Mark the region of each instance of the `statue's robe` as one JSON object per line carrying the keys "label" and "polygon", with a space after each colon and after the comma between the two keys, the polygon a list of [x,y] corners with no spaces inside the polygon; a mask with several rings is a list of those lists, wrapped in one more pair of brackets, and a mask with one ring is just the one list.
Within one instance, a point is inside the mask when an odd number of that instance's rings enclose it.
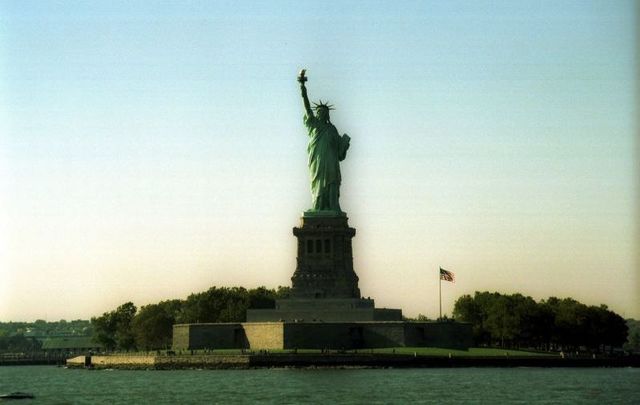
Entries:
{"label": "statue's robe", "polygon": [[345,159],[347,150],[349,146],[349,138],[345,136],[340,136],[334,125],[329,122],[322,122],[314,116],[305,115],[304,123],[308,130],[309,140],[307,149],[308,155],[308,163],[312,196],[312,211],[330,211],[341,212],[339,204],[339,188],[341,181],[339,162]]}

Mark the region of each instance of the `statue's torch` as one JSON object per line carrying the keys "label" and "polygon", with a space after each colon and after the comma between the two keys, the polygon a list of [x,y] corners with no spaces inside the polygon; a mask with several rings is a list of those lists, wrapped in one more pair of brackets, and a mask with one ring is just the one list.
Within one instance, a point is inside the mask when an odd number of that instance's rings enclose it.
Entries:
{"label": "statue's torch", "polygon": [[299,73],[297,80],[300,84],[304,85],[304,83],[309,79],[305,76],[306,70],[307,69],[302,69]]}

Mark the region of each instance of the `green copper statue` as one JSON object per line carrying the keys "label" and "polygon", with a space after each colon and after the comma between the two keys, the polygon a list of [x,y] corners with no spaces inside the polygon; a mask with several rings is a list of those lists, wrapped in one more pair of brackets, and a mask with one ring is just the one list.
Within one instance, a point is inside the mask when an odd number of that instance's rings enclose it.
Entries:
{"label": "green copper statue", "polygon": [[345,159],[351,137],[345,134],[340,136],[336,128],[330,121],[329,112],[333,107],[320,101],[318,104],[314,103],[315,115],[308,98],[305,83],[307,79],[304,68],[298,76],[305,110],[304,123],[308,131],[309,141],[307,149],[309,173],[311,182],[312,202],[312,208],[304,214],[311,214],[344,215],[340,208],[339,201],[339,189],[341,182],[341,176],[339,162]]}

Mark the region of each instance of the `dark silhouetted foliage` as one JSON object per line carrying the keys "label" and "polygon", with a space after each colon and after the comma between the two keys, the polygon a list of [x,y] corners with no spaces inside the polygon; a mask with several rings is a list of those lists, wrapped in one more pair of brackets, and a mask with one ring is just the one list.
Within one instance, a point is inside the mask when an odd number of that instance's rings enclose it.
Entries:
{"label": "dark silhouetted foliage", "polygon": [[90,319],[94,330],[94,340],[100,343],[108,350],[129,350],[133,349],[152,350],[169,348],[171,344],[173,325],[179,323],[193,323],[244,322],[246,318],[246,311],[250,308],[260,309],[275,308],[275,300],[289,297],[290,287],[279,287],[273,290],[262,287],[248,290],[242,287],[213,287],[206,291],[189,295],[186,300],[170,300],[144,306],[136,313],[136,307],[130,302],[122,305],[115,310]]}
{"label": "dark silhouetted foliage", "polygon": [[182,305],[181,300],[170,300],[154,304],[143,306],[133,319],[131,326],[137,347],[145,350],[162,349],[169,348],[171,345],[173,324],[175,324]]}
{"label": "dark silhouetted foliage", "polygon": [[104,313],[102,316],[92,318],[91,323],[94,329],[94,340],[102,345],[108,350],[120,349],[121,350],[131,350],[136,348],[135,340],[131,326],[132,321],[136,313],[136,308],[133,303],[127,302],[113,311]]}
{"label": "dark silhouetted foliage", "polygon": [[473,324],[473,334],[476,345],[482,345],[506,347],[527,347],[545,349],[577,350],[582,347],[597,351],[603,350],[605,346],[611,348],[620,347],[627,341],[627,325],[624,319],[603,305],[599,306],[588,306],[570,298],[561,299],[553,297],[538,303],[531,298],[518,294],[507,295],[498,293],[476,292],[474,296],[464,295],[456,301],[453,314],[456,319]]}
{"label": "dark silhouetted foliage", "polygon": [[640,321],[632,319],[627,319],[628,333],[628,337],[627,342],[623,345],[624,349],[630,352],[640,353]]}

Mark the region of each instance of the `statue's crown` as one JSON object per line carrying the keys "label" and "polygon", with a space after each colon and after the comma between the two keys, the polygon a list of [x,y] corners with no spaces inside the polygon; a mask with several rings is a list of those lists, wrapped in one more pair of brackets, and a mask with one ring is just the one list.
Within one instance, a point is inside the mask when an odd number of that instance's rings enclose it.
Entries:
{"label": "statue's crown", "polygon": [[320,109],[325,108],[328,110],[335,110],[335,108],[331,105],[327,103],[325,103],[321,100],[319,100],[319,103],[312,103],[314,104],[314,108],[316,111]]}

